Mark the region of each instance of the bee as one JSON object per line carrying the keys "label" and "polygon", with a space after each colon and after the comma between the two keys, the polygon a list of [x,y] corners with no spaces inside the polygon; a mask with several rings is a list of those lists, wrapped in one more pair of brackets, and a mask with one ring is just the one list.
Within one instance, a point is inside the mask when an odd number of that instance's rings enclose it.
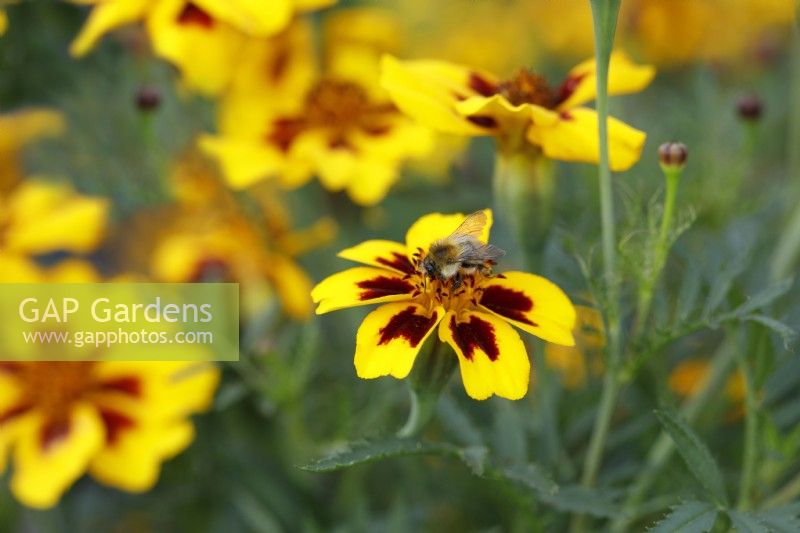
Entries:
{"label": "bee", "polygon": [[482,211],[478,211],[468,216],[448,237],[433,242],[420,265],[421,271],[429,277],[443,281],[452,280],[452,288],[457,289],[461,285],[463,276],[479,272],[485,275],[491,274],[492,267],[505,253],[502,249],[488,244],[484,244],[478,239],[487,223],[487,215]]}

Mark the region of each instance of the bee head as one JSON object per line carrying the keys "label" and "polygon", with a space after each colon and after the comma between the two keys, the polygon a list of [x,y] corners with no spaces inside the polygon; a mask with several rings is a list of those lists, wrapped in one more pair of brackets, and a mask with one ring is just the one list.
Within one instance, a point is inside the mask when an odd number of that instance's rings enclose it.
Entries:
{"label": "bee head", "polygon": [[437,277],[437,270],[436,266],[434,262],[430,256],[426,256],[421,263],[421,267],[422,271],[430,277],[433,278]]}

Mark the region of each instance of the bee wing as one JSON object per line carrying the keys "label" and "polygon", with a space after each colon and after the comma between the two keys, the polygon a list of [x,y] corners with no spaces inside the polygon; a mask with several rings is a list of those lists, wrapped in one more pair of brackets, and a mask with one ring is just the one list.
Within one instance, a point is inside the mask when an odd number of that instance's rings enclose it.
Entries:
{"label": "bee wing", "polygon": [[453,232],[449,237],[451,239],[457,239],[460,237],[470,237],[474,239],[479,240],[482,232],[487,223],[487,215],[482,211],[477,211],[466,217],[466,218]]}
{"label": "bee wing", "polygon": [[483,245],[469,237],[464,239],[469,239],[469,243],[463,243],[460,250],[458,260],[463,263],[483,263],[490,261],[495,263],[505,255],[505,251],[491,244]]}

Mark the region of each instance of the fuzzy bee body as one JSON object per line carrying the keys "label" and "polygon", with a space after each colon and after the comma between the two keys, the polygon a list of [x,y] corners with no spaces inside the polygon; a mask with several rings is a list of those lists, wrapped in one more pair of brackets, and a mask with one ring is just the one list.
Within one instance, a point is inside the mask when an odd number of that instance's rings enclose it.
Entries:
{"label": "fuzzy bee body", "polygon": [[454,289],[460,286],[463,275],[469,275],[478,272],[485,275],[489,275],[494,264],[504,255],[504,251],[492,245],[482,243],[478,238],[486,224],[487,218],[485,212],[479,211],[468,216],[464,221],[452,234],[445,238],[432,243],[421,264],[422,271],[430,277],[442,280],[452,280],[452,285]]}

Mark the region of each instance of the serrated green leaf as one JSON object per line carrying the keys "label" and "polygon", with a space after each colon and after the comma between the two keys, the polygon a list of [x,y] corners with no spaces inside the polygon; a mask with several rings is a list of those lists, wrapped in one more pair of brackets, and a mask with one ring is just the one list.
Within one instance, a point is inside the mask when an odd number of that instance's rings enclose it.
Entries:
{"label": "serrated green leaf", "polygon": [[686,463],[690,471],[716,502],[727,506],[728,502],[721,474],[717,465],[706,446],[696,434],[688,425],[673,409],[662,408],[655,411],[662,425],[674,441],[677,450]]}
{"label": "serrated green leaf", "polygon": [[689,501],[672,508],[671,512],[651,528],[648,531],[652,533],[703,533],[709,531],[713,526],[717,517],[717,509],[712,505],[706,502]]}
{"label": "serrated green leaf", "polygon": [[770,329],[781,336],[785,348],[788,349],[793,339],[797,336],[797,332],[792,328],[786,324],[774,318],[758,314],[751,314],[742,317],[742,320],[747,320],[756,322]]}
{"label": "serrated green leaf", "polygon": [[778,507],[761,512],[757,515],[760,521],[771,531],[775,533],[794,533],[800,530],[800,503],[795,503],[784,506]]}
{"label": "serrated green leaf", "polygon": [[576,485],[560,486],[555,494],[540,494],[541,500],[564,512],[590,515],[603,518],[619,517],[622,511],[619,501],[620,492],[616,490],[588,488]]}
{"label": "serrated green leaf", "polygon": [[743,533],[769,533],[769,530],[757,516],[750,513],[735,511],[730,511],[727,513],[731,521],[736,532]]}
{"label": "serrated green leaf", "polygon": [[714,281],[710,289],[709,294],[703,313],[703,317],[709,317],[713,311],[717,309],[722,303],[729,292],[734,280],[744,269],[747,264],[743,261],[732,261],[726,268],[714,276]]}
{"label": "serrated green leaf", "polygon": [[769,304],[790,290],[793,284],[793,278],[787,279],[772,285],[755,294],[732,312],[735,314],[741,316],[747,315]]}
{"label": "serrated green leaf", "polygon": [[538,465],[532,464],[525,464],[504,468],[498,472],[507,479],[513,481],[544,495],[554,495],[559,491],[559,487],[548,474],[543,471]]}
{"label": "serrated green leaf", "polygon": [[329,472],[356,465],[374,462],[380,460],[400,456],[434,454],[453,455],[461,458],[458,448],[449,445],[434,443],[427,443],[412,439],[404,439],[394,438],[380,441],[368,441],[350,444],[345,450],[334,453],[325,457],[299,467],[304,470],[314,472]]}

